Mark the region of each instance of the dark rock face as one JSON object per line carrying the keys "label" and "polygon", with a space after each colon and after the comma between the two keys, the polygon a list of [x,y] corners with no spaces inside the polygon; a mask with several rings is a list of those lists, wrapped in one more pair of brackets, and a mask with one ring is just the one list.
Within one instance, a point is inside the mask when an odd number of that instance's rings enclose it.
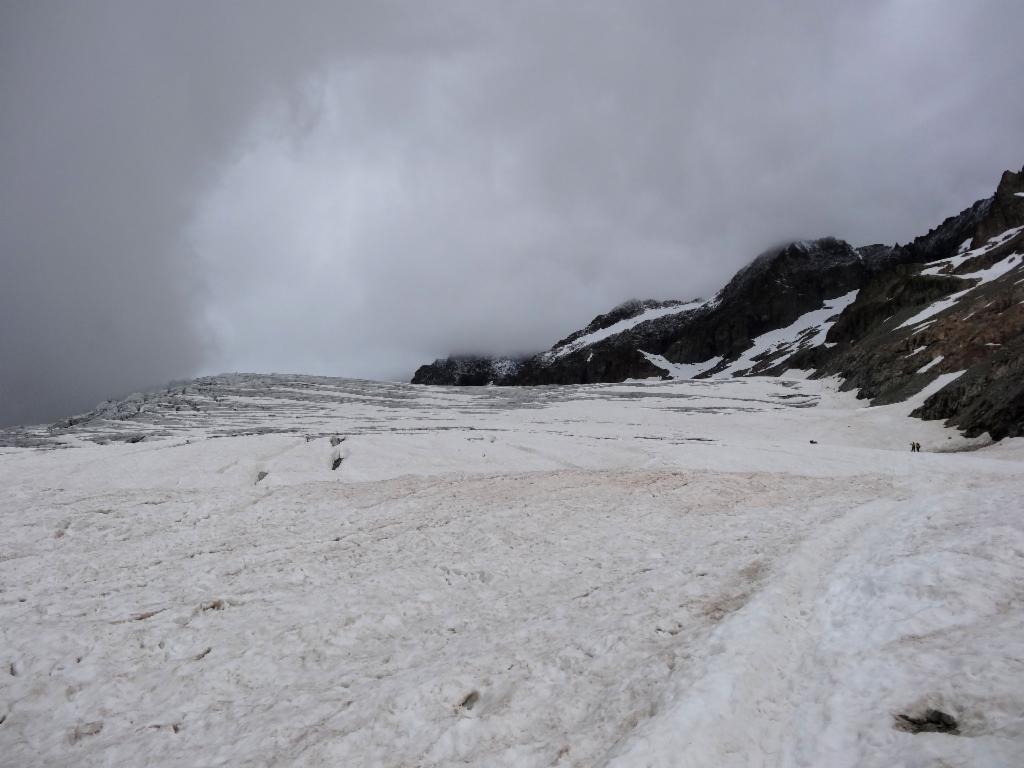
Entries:
{"label": "dark rock face", "polygon": [[956,254],[962,243],[974,239],[979,223],[984,219],[992,205],[993,197],[978,201],[954,217],[947,218],[944,222],[924,235],[916,238],[901,249],[911,253],[910,261],[921,262],[931,262],[950,257]]}
{"label": "dark rock face", "polygon": [[895,716],[894,725],[897,729],[912,733],[938,733],[959,734],[958,721],[952,716],[939,710],[929,709],[917,716],[901,714]]}
{"label": "dark rock face", "polygon": [[[651,363],[641,352],[663,356],[672,363],[698,363],[721,357],[724,365],[750,347],[753,339],[766,332],[789,324],[805,313],[822,307],[822,302],[854,291],[870,276],[890,264],[900,263],[911,257],[907,251],[879,245],[857,250],[835,237],[790,244],[764,253],[734,276],[714,300],[707,302],[629,302],[593,320],[588,326],[558,342],[551,351],[526,359],[514,374],[499,381],[488,375],[489,358],[449,358],[418,369],[412,383],[465,384],[503,383],[521,385],[593,383],[660,376],[665,372]],[[653,309],[669,309],[675,304],[681,311],[641,322],[617,334],[574,350],[571,345],[584,337]]]}
{"label": "dark rock face", "polygon": [[[670,364],[705,364],[697,375],[776,375],[790,368],[814,369],[814,376],[841,375],[844,386],[877,403],[895,402],[917,393],[942,373],[966,372],[926,400],[914,416],[947,419],[973,436],[987,431],[995,438],[1024,434],[1024,259],[1024,212],[1024,172],[1004,172],[994,197],[979,201],[906,245],[854,247],[834,238],[798,242],[764,252],[736,274],[712,301],[690,303],[630,300],[556,343],[551,350],[523,360],[453,357],[419,368],[413,383],[534,385],[609,382],[668,375],[643,353],[661,357]],[[832,317],[823,344],[815,326],[787,344],[754,356],[741,371],[735,362],[764,334],[786,328],[829,301],[858,290],[855,300]],[[929,306],[934,308],[924,320],[909,322]]]}
{"label": "dark rock face", "polygon": [[[767,331],[786,326],[805,313],[820,307],[823,301],[854,291],[876,264],[892,258],[892,249],[880,248],[868,260],[842,240],[826,239],[797,243],[762,254],[730,281],[714,300],[697,305],[680,305],[680,312],[648,320],[618,334],[565,355],[542,354],[528,360],[514,382],[518,384],[559,384],[621,381],[630,378],[648,378],[665,374],[641,353],[659,355],[673,363],[699,363],[723,357],[723,365],[749,348],[754,338]],[[599,316],[588,328],[602,327]],[[557,352],[564,341],[551,350]],[[575,334],[569,340],[581,337]]]}
{"label": "dark rock face", "polygon": [[911,414],[924,419],[947,419],[963,429],[968,436],[976,436],[988,432],[993,439],[1024,436],[1024,342],[1019,338],[1014,343],[1000,350],[994,355],[971,368],[961,377],[930,397],[922,406]]}
{"label": "dark rock face", "polygon": [[918,265],[896,265],[872,277],[860,291],[854,303],[847,308],[827,334],[826,341],[830,343],[852,343],[866,336],[894,314],[904,309],[923,306],[963,288],[961,279],[951,277],[920,275]]}
{"label": "dark rock face", "polygon": [[[844,241],[825,238],[814,241],[797,243],[761,255],[734,277],[719,294],[717,305],[703,316],[696,319],[664,349],[663,356],[671,362],[691,363],[722,356],[728,362],[750,347],[753,339],[768,331],[787,326],[804,314],[822,306],[823,302],[856,290],[876,267],[874,263]],[[873,255],[875,259],[892,255],[888,249]]]}
{"label": "dark rock face", "polygon": [[[858,395],[879,404],[899,401],[916,393],[944,373],[964,372],[959,377],[932,395],[911,414],[926,419],[945,419],[972,437],[988,432],[995,439],[1024,434],[1024,239],[1024,231],[1013,233],[1024,224],[1024,198],[1015,195],[1024,185],[1024,174],[1004,174],[996,197],[968,210],[982,212],[980,217],[968,217],[976,231],[964,237],[978,253],[929,270],[938,274],[921,274],[917,267],[890,268],[869,282],[828,333],[827,340],[838,345],[814,365],[820,375],[841,375],[844,389],[859,389]],[[944,295],[951,305],[923,322],[900,326]],[[976,275],[1001,264],[1006,273],[985,282]],[[994,233],[980,238],[976,233]]]}
{"label": "dark rock face", "polygon": [[616,344],[606,344],[590,349],[584,350],[550,362],[541,357],[533,358],[525,363],[520,375],[516,377],[515,384],[531,386],[557,384],[615,382],[633,378],[649,378],[663,375],[663,371],[655,367],[635,349],[628,349]]}
{"label": "dark rock face", "polygon": [[622,321],[633,318],[648,310],[684,304],[681,302],[631,299],[622,303],[607,313],[597,316],[584,328],[555,343],[551,349],[558,349],[566,346],[582,337],[610,327]]}
{"label": "dark rock face", "polygon": [[[512,383],[519,385],[539,385],[607,382],[622,381],[629,378],[644,378],[662,375],[662,371],[649,363],[639,350],[649,351],[658,346],[658,340],[679,330],[682,323],[696,311],[693,307],[694,302],[669,301],[641,301],[633,300],[620,305],[608,313],[596,317],[585,328],[570,335],[556,343],[549,352],[526,359],[516,374]],[[669,310],[678,306],[680,311],[640,323],[608,338],[573,350],[573,345],[585,337],[641,315],[652,310]]]}
{"label": "dark rock face", "polygon": [[513,358],[492,358],[480,356],[451,356],[420,367],[415,373],[412,383],[417,384],[471,386],[480,386],[491,384],[506,385],[516,383],[514,379],[523,362]]}
{"label": "dark rock face", "polygon": [[971,245],[972,248],[977,248],[993,237],[1012,228],[1020,226],[1024,223],[1024,192],[1024,167],[1020,172],[1004,171],[990,206],[976,228]]}

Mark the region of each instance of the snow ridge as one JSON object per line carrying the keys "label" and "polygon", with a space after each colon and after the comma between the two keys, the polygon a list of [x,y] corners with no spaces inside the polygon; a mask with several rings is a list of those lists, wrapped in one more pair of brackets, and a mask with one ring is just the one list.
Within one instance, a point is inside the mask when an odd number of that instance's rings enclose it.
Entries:
{"label": "snow ridge", "polygon": [[690,311],[700,308],[707,303],[703,300],[693,301],[648,309],[632,317],[624,319],[609,326],[581,336],[562,346],[557,347],[545,354],[550,361],[564,356],[630,330],[643,323],[663,317]]}

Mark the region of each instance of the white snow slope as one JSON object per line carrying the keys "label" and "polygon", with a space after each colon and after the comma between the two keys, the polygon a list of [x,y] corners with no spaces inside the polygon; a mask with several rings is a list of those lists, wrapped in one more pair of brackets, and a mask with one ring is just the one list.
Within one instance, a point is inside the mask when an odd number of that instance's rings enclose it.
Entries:
{"label": "white snow slope", "polygon": [[[817,766],[1024,766],[1024,449],[1018,440],[976,450],[951,430],[904,416],[914,404],[868,408],[827,382],[754,378],[525,389],[440,389],[327,379],[231,377],[194,395],[195,409],[156,404],[133,421],[85,424],[58,449],[0,448],[0,764],[15,766]],[[918,716],[931,707],[956,717],[960,733],[910,733],[893,727],[897,715]],[[146,437],[141,443],[93,443],[111,437]]]}

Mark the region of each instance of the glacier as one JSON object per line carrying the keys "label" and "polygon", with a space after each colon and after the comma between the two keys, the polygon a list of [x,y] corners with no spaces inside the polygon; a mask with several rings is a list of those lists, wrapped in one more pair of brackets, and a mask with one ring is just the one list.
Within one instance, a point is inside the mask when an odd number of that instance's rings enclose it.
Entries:
{"label": "glacier", "polygon": [[[1024,517],[1024,440],[1008,439],[996,444],[906,416],[929,392],[895,405],[870,407],[832,380],[749,378],[540,387],[430,387],[310,377],[234,375],[203,379],[113,403],[57,425],[7,434],[0,452],[0,656],[0,746],[9,765],[596,766],[846,766],[1019,765],[1024,754]],[[957,733],[909,733],[894,724],[933,708],[956,718]]]}

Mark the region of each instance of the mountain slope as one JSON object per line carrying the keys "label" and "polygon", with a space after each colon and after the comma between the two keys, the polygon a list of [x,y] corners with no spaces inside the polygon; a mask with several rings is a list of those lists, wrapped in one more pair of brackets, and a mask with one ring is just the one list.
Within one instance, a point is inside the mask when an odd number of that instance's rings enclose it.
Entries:
{"label": "mountain slope", "polygon": [[623,304],[555,344],[548,352],[501,365],[494,376],[489,358],[447,358],[418,368],[412,383],[529,385],[610,382],[652,377],[699,378],[781,374],[790,369],[802,369],[815,376],[838,375],[862,396],[885,403],[904,399],[945,373],[964,372],[915,412],[922,418],[947,418],[973,435],[988,431],[995,437],[1024,434],[1024,392],[1016,382],[1024,380],[1021,254],[1024,250],[1024,172],[1005,172],[994,195],[975,204],[904,246],[873,245],[857,248],[834,238],[797,242],[765,252],[741,269],[712,300],[681,302],[634,301]]}
{"label": "mountain slope", "polygon": [[882,403],[905,399],[942,374],[961,373],[956,379],[927,400],[914,414],[923,418],[946,418],[972,436],[988,431],[995,439],[1024,434],[1024,271],[1024,171],[1003,174],[998,190],[970,235],[965,237],[956,253],[929,262],[917,270],[890,270],[868,284],[826,338],[835,345],[816,367],[820,375],[840,375],[846,388],[858,387],[861,395]]}

